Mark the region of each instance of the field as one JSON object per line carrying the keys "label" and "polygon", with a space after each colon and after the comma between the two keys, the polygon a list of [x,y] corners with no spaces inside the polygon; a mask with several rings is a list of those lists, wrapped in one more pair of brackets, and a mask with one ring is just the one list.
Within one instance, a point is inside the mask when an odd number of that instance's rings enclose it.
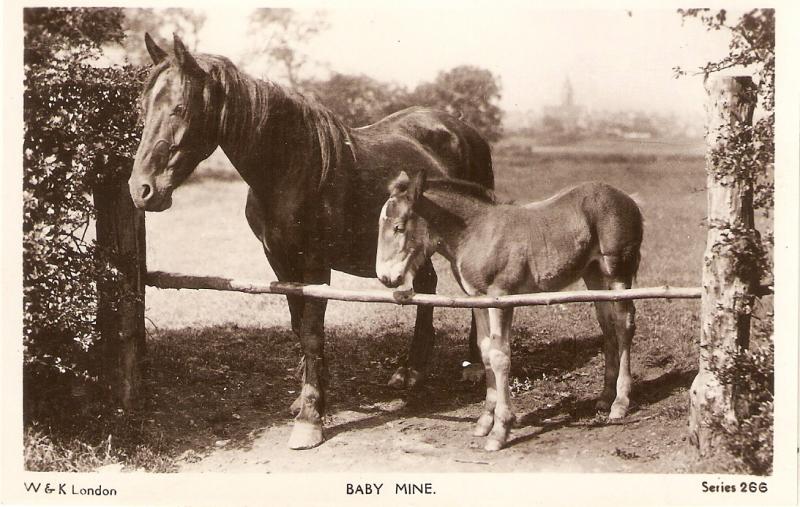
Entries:
{"label": "field", "polygon": [[[289,326],[289,313],[283,296],[147,289],[148,362],[146,372],[147,403],[140,413],[127,421],[109,425],[126,432],[121,441],[137,450],[120,459],[128,466],[160,470],[283,472],[304,470],[325,471],[525,471],[688,472],[715,469],[715,465],[698,462],[686,438],[688,388],[697,370],[698,301],[637,301],[637,331],[632,348],[634,384],[631,414],[620,424],[605,424],[594,415],[594,401],[602,385],[601,333],[590,303],[517,309],[514,327],[512,378],[517,421],[508,449],[490,455],[483,451],[481,439],[469,436],[483,400],[483,387],[459,381],[461,361],[466,358],[469,315],[465,310],[437,309],[434,318],[438,336],[426,385],[407,394],[385,386],[405,351],[413,328],[414,308],[330,301],[326,321],[326,353],[331,374],[325,444],[311,451],[293,452],[285,448],[291,419],[288,410],[300,387],[294,371],[302,354]],[[521,203],[545,197],[566,186],[585,180],[602,180],[637,196],[646,220],[642,259],[637,286],[698,286],[705,240],[705,179],[701,144],[619,143],[540,149],[524,139],[509,139],[494,148],[497,194]],[[175,194],[172,210],[147,216],[148,269],[269,280],[275,279],[244,219],[245,184],[216,166],[206,166]],[[382,288],[378,282],[335,273],[331,285],[346,288]],[[442,258],[436,258],[440,294],[460,294]]]}

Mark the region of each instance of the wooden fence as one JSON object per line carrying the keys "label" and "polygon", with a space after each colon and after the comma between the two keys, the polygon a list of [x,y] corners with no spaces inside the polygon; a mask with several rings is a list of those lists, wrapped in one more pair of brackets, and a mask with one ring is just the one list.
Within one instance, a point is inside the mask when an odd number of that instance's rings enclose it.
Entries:
{"label": "wooden fence", "polygon": [[712,360],[726,364],[737,347],[747,347],[749,340],[749,311],[754,297],[770,292],[749,280],[743,280],[736,266],[736,250],[720,248],[722,236],[727,238],[725,244],[730,245],[730,238],[754,241],[752,198],[752,185],[749,178],[729,178],[715,164],[715,154],[726,148],[727,133],[751,122],[755,98],[750,78],[722,77],[708,80],[707,186],[709,226],[701,287],[656,287],[609,291],[578,291],[513,295],[498,297],[454,297],[441,295],[400,293],[387,290],[343,290],[327,286],[274,282],[269,283],[204,276],[146,271],[145,258],[144,212],[134,209],[126,185],[109,188],[98,209],[98,240],[113,246],[131,261],[120,266],[126,289],[139,295],[134,304],[122,305],[116,310],[101,301],[99,321],[117,323],[103,327],[103,333],[111,347],[110,358],[115,373],[110,376],[118,401],[127,409],[134,407],[139,391],[139,366],[144,353],[144,285],[170,289],[203,289],[262,294],[298,295],[334,300],[469,308],[541,305],[563,303],[641,299],[702,299],[700,372],[692,385],[690,422],[691,438],[704,453],[714,446],[708,425],[709,418],[721,414],[733,418],[731,387],[720,385],[709,369]]}

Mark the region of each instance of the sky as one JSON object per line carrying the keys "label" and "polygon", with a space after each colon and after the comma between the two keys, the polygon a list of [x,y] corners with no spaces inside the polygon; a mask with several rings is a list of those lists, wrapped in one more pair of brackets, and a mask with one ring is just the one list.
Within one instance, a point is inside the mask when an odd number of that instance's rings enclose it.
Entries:
{"label": "sky", "polygon": [[[489,9],[483,7],[459,8],[409,8],[399,9],[345,8],[325,11],[329,26],[305,48],[311,58],[338,72],[367,75],[376,79],[411,86],[434,79],[438,72],[463,64],[477,65],[488,69],[500,78],[502,85],[501,107],[507,111],[534,111],[559,103],[565,79],[570,78],[577,103],[593,110],[635,110],[694,115],[701,113],[704,94],[700,76],[675,79],[673,69],[677,64],[691,70],[726,53],[728,37],[724,32],[706,32],[697,20],[688,19],[682,27],[681,19],[674,9],[625,10]],[[199,37],[199,51],[223,54],[236,60],[245,50],[248,7],[233,6],[206,9],[208,20]],[[303,15],[314,15],[313,11],[302,11]]]}

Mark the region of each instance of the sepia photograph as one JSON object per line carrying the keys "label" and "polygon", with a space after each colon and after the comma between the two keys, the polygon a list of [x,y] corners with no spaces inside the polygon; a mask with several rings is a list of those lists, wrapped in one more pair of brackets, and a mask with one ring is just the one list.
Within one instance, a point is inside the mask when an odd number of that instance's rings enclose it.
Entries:
{"label": "sepia photograph", "polygon": [[486,3],[310,3],[274,6],[233,2],[195,6],[19,4],[5,5],[4,231],[3,459],[3,501],[17,504],[256,505],[345,505],[362,502],[408,505],[482,505],[489,501],[574,505],[589,502],[646,505],[720,504],[797,505],[797,328],[798,104],[796,8],[728,2],[701,9],[668,2],[637,5]]}

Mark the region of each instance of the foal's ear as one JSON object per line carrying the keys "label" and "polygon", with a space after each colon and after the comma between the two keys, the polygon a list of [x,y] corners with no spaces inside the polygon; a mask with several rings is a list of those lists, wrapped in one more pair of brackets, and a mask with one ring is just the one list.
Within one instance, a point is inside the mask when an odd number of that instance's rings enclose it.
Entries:
{"label": "foal's ear", "polygon": [[166,52],[158,46],[152,38],[149,33],[145,32],[144,39],[147,51],[151,57],[154,64],[156,65],[160,63],[168,56]]}
{"label": "foal's ear", "polygon": [[187,74],[193,76],[200,77],[205,75],[205,73],[194,58],[189,52],[180,38],[177,34],[173,33],[175,58],[181,70]]}
{"label": "foal's ear", "polygon": [[405,171],[401,171],[401,172],[389,185],[388,189],[391,196],[395,196],[407,193],[408,191],[411,180],[410,179]]}
{"label": "foal's ear", "polygon": [[410,198],[412,199],[412,202],[416,202],[422,195],[425,189],[426,179],[426,172],[423,170],[419,170],[414,176],[411,181],[409,189]]}

